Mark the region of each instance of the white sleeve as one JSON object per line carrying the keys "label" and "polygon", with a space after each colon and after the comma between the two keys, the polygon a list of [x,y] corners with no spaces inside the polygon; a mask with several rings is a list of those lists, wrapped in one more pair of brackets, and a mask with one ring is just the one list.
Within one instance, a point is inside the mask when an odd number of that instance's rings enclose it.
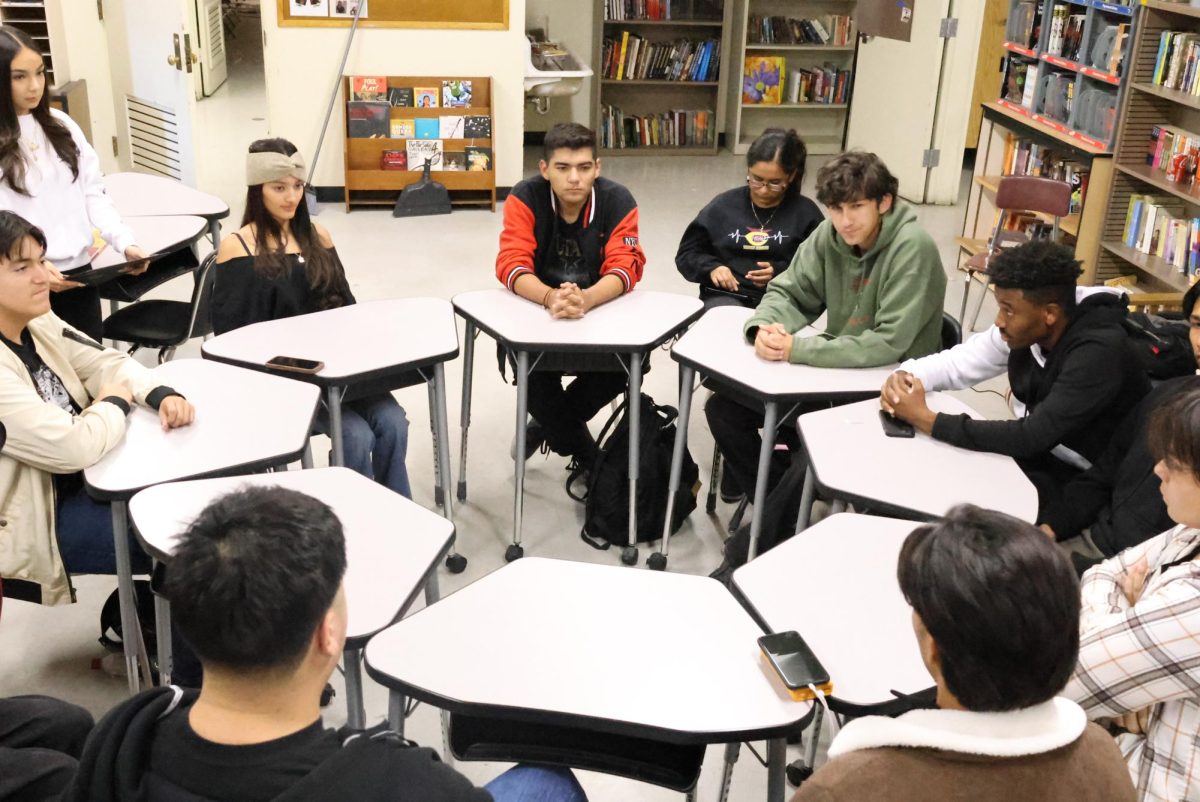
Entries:
{"label": "white sleeve", "polygon": [[910,359],[901,364],[900,369],[911,373],[922,381],[927,391],[941,391],[965,389],[1005,373],[1010,350],[1001,338],[998,329],[993,325],[985,331],[972,336],[964,342],[952,348],[916,359]]}
{"label": "white sleeve", "polygon": [[56,119],[67,127],[79,150],[79,175],[77,180],[83,193],[89,221],[100,233],[104,240],[120,254],[135,243],[134,233],[125,225],[106,192],[98,156],[73,119],[57,110],[51,110]]}

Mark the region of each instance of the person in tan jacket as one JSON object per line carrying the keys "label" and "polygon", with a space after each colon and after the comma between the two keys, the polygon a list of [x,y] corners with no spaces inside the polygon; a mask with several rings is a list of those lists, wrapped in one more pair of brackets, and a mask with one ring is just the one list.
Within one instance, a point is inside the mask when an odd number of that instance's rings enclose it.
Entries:
{"label": "person in tan jacket", "polygon": [[937,709],[917,709],[895,718],[865,717],[849,722],[828,748],[831,760],[802,785],[792,802],[836,802],[842,800],[1025,802],[1133,802],[1137,797],[1120,752],[1110,734],[1088,720],[1081,706],[1059,695],[1075,668],[1079,645],[1080,590],[1074,570],[1064,554],[1033,526],[1003,514],[966,505],[952,509],[942,521],[915,529],[903,544],[898,562],[898,582],[913,611],[913,627],[924,663],[937,684]]}
{"label": "person in tan jacket", "polygon": [[[126,417],[134,404],[155,407],[165,429],[189,425],[195,416],[191,404],[170,388],[155,385],[153,373],[123,353],[103,346],[67,324],[50,311],[49,274],[44,258],[47,240],[41,230],[13,212],[0,212],[0,389],[0,420],[5,436],[0,455],[0,573],[6,597],[51,604],[73,601],[69,573],[115,573],[113,534],[109,506],[92,501],[84,491],[81,472],[121,442],[126,430]],[[148,568],[149,560],[135,545],[135,570]]]}

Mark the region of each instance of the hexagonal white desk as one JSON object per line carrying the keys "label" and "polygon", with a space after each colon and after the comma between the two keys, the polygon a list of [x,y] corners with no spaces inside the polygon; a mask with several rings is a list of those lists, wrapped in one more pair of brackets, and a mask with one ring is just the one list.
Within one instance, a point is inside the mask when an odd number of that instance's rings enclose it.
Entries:
{"label": "hexagonal white desk", "polygon": [[204,218],[214,249],[219,246],[221,228],[219,221],[229,216],[230,208],[220,198],[167,178],[150,174],[131,172],[117,172],[104,177],[105,189],[117,211],[127,223],[133,223],[132,218],[192,215]]}

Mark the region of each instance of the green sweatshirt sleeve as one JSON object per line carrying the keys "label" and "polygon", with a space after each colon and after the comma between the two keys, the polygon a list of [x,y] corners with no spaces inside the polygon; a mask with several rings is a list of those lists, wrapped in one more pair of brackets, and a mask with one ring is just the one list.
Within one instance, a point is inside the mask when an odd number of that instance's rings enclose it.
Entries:
{"label": "green sweatshirt sleeve", "polygon": [[877,288],[877,308],[873,325],[862,332],[831,337],[821,335],[803,338],[794,337],[789,362],[822,367],[855,368],[875,367],[901,361],[933,314],[940,315],[945,291],[945,276],[936,247],[928,237],[922,237],[897,244],[895,253],[889,257],[888,269],[879,276],[880,284]]}
{"label": "green sweatshirt sleeve", "polygon": [[757,328],[770,323],[782,323],[789,332],[794,332],[810,324],[825,311],[824,274],[825,260],[821,254],[818,241],[822,232],[818,230],[806,239],[798,249],[788,269],[769,282],[763,298],[744,326],[744,333],[748,341],[753,341]]}

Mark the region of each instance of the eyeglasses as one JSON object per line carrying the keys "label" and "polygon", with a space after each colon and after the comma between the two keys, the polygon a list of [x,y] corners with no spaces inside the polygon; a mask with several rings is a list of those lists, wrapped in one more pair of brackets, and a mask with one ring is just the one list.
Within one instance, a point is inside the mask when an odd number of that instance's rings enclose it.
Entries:
{"label": "eyeglasses", "polygon": [[760,189],[765,188],[771,192],[779,192],[785,190],[789,183],[785,181],[765,181],[749,175],[745,178],[747,183],[751,188]]}

